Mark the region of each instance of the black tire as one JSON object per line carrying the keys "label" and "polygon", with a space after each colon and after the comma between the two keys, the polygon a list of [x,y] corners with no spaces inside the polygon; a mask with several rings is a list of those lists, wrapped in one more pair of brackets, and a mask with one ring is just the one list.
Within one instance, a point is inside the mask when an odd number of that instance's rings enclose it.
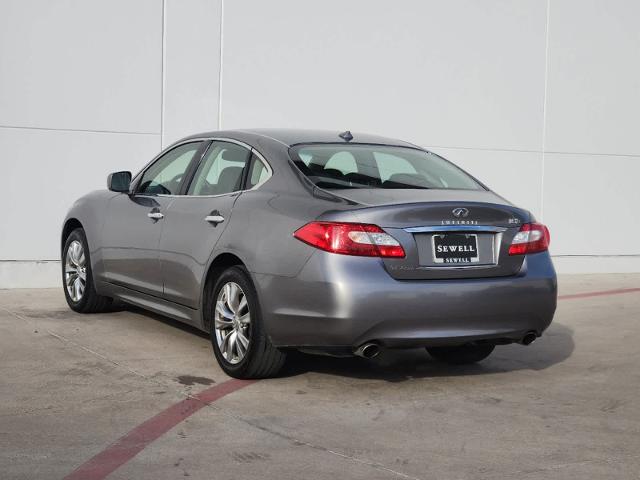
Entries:
{"label": "black tire", "polygon": [[[253,379],[273,377],[280,371],[286,361],[286,353],[273,346],[264,329],[261,310],[256,291],[249,275],[245,268],[241,266],[233,266],[224,271],[217,280],[208,298],[205,313],[210,321],[211,328],[210,336],[214,354],[220,366],[228,376],[243,379]],[[230,363],[223,355],[217,342],[215,323],[215,310],[218,297],[222,288],[229,282],[237,284],[241,289],[247,301],[251,319],[248,328],[249,345],[243,358],[237,363]]]}
{"label": "black tire", "polygon": [[[70,233],[65,242],[62,252],[62,260],[61,264],[63,289],[67,303],[72,310],[81,313],[97,313],[109,311],[113,301],[110,297],[101,296],[96,292],[92,273],[90,257],[88,245],[85,233],[82,228],[77,228]],[[85,278],[86,276],[84,291],[80,299],[76,301],[72,299],[67,288],[65,276],[66,260],[67,253],[70,246],[75,241],[79,242],[82,246],[85,259]]]}
{"label": "black tire", "polygon": [[493,351],[495,347],[494,345],[486,344],[484,345],[471,345],[453,346],[427,347],[427,350],[430,355],[437,360],[454,365],[463,365],[475,363],[483,360],[489,356]]}

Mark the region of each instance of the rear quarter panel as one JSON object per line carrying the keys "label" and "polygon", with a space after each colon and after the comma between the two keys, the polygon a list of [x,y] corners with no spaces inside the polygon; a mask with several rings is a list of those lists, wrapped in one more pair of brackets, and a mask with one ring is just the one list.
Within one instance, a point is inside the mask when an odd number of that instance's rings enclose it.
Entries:
{"label": "rear quarter panel", "polygon": [[223,252],[233,253],[243,260],[251,273],[266,273],[274,275],[292,277],[298,274],[313,252],[312,248],[294,238],[293,233],[303,225],[317,217],[327,207],[306,194],[284,194],[258,189],[258,190],[243,192],[236,201],[229,226],[224,232],[216,247],[216,256]]}

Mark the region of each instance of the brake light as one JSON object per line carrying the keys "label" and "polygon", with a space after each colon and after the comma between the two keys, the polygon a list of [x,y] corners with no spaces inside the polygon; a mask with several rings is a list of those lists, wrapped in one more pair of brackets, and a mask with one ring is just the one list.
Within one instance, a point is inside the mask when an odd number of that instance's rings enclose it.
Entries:
{"label": "brake light", "polygon": [[406,253],[398,241],[393,237],[385,232],[378,226],[370,224],[327,222],[310,222],[294,232],[294,237],[312,246],[332,253],[359,256],[404,258]]}
{"label": "brake light", "polygon": [[550,234],[548,229],[545,225],[538,223],[528,223],[522,225],[519,231],[515,236],[509,249],[509,255],[519,255],[542,252],[547,250],[550,242]]}

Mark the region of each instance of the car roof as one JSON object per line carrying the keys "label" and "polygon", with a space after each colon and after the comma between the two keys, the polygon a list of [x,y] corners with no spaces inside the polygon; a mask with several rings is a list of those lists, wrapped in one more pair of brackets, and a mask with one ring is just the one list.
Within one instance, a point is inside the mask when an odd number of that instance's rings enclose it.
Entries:
{"label": "car roof", "polygon": [[181,140],[182,141],[194,138],[207,138],[218,137],[235,138],[239,140],[249,140],[260,141],[269,140],[280,144],[289,147],[300,144],[315,143],[332,143],[371,144],[401,146],[416,148],[421,148],[408,142],[381,136],[363,133],[351,132],[353,139],[347,142],[339,136],[343,131],[299,129],[253,128],[251,129],[243,129],[220,131],[207,132],[189,136]]}

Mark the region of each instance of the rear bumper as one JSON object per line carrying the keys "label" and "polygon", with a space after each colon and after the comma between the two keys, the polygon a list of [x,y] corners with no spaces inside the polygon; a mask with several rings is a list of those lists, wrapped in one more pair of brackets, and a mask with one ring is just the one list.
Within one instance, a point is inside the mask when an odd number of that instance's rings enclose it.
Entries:
{"label": "rear bumper", "polygon": [[538,336],[550,325],[556,308],[557,290],[556,275],[548,252],[528,256],[517,276],[471,279],[408,281],[398,281],[388,275],[379,259],[336,255],[317,251],[296,278],[253,274],[263,311],[266,330],[275,345],[303,347],[355,347],[372,340],[389,348],[461,344],[473,341],[519,341],[527,332],[534,331]]}

